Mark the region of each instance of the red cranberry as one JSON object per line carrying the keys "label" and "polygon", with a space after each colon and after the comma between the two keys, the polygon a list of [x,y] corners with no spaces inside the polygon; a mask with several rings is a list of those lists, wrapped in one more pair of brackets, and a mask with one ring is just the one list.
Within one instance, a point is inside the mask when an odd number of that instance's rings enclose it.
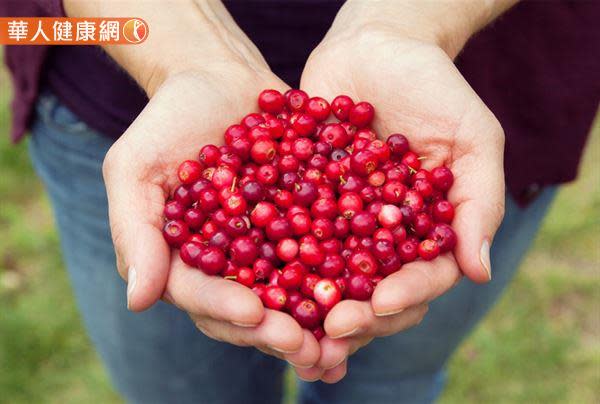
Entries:
{"label": "red cranberry", "polygon": [[418,247],[418,253],[421,258],[426,261],[432,260],[438,256],[440,252],[440,248],[436,241],[427,239],[421,242]]}
{"label": "red cranberry", "polygon": [[340,275],[345,267],[345,260],[339,255],[327,255],[323,263],[318,267],[317,271],[319,275],[325,278],[334,278]]}
{"label": "red cranberry", "polygon": [[273,199],[274,201],[277,205],[278,206],[282,208],[287,208],[291,207],[294,201],[292,193],[286,190],[278,190],[275,195]]}
{"label": "red cranberry", "polygon": [[199,159],[205,166],[210,167],[215,166],[221,154],[218,148],[214,145],[206,145],[201,148],[199,155]]}
{"label": "red cranberry", "polygon": [[422,237],[426,235],[430,229],[432,225],[431,217],[426,213],[423,212],[416,214],[413,220],[413,229],[416,236]]}
{"label": "red cranberry", "polygon": [[224,134],[224,140],[226,145],[231,145],[234,140],[247,137],[247,131],[246,127],[238,124],[230,125],[226,130]]}
{"label": "red cranberry", "polygon": [[249,129],[258,125],[262,123],[264,123],[264,119],[260,114],[254,113],[250,113],[243,118],[241,122],[245,127]]}
{"label": "red cranberry", "polygon": [[331,106],[331,110],[335,117],[341,121],[345,121],[348,119],[350,111],[354,105],[353,100],[349,97],[345,95],[339,95],[332,100]]}
{"label": "red cranberry", "polygon": [[285,103],[285,100],[283,96],[279,91],[271,89],[263,90],[259,95],[258,100],[258,104],[261,110],[274,114],[277,114],[282,111]]}
{"label": "red cranberry", "polygon": [[346,219],[344,217],[338,216],[334,221],[334,236],[337,238],[341,238],[339,239],[346,237],[350,231],[350,222]]}
{"label": "red cranberry", "polygon": [[389,148],[386,143],[378,139],[376,139],[371,141],[367,147],[367,150],[375,154],[377,161],[382,162],[388,161],[390,158],[390,152]]}
{"label": "red cranberry", "polygon": [[219,227],[215,221],[211,220],[207,220],[202,227],[201,231],[203,235],[206,239],[210,239],[219,228]]}
{"label": "red cranberry", "polygon": [[374,245],[372,250],[373,254],[377,259],[381,260],[385,260],[395,255],[394,244],[392,241],[386,240],[378,240]]}
{"label": "red cranberry", "polygon": [[237,274],[236,279],[237,282],[248,287],[252,287],[255,281],[255,274],[253,270],[249,268],[245,267],[244,268],[240,268]]}
{"label": "red cranberry", "polygon": [[292,216],[289,220],[293,235],[300,236],[306,234],[310,231],[312,222],[310,216],[305,213],[301,212]]}
{"label": "red cranberry", "polygon": [[333,149],[331,144],[321,140],[315,143],[315,152],[327,158],[331,153]]}
{"label": "red cranberry", "polygon": [[301,302],[304,298],[300,292],[296,290],[288,290],[288,296],[285,308],[290,314],[295,307],[295,306]]}
{"label": "red cranberry", "polygon": [[323,311],[327,312],[341,300],[342,294],[338,286],[333,280],[329,279],[322,279],[318,282],[317,282],[313,290],[314,299]]}
{"label": "red cranberry", "polygon": [[189,190],[185,187],[185,186],[181,185],[175,189],[173,196],[174,200],[175,200],[180,203],[185,207],[189,207],[193,203],[195,198],[192,197]]}
{"label": "red cranberry", "polygon": [[254,262],[252,267],[255,274],[256,280],[263,280],[268,278],[274,269],[273,263],[271,261],[264,258],[259,258]]}
{"label": "red cranberry", "polygon": [[292,111],[304,111],[305,107],[308,102],[309,98],[307,94],[304,91],[296,89],[289,89],[284,95],[286,102],[287,107]]}
{"label": "red cranberry", "polygon": [[410,240],[405,241],[400,243],[398,247],[398,253],[400,260],[404,263],[412,262],[417,258],[418,254],[418,244]]}
{"label": "red cranberry", "polygon": [[242,236],[237,238],[232,241],[229,250],[230,255],[233,262],[241,266],[246,266],[250,265],[255,261],[258,256],[258,248],[252,239],[246,236]]}
{"label": "red cranberry", "polygon": [[421,194],[416,191],[411,189],[406,192],[404,199],[403,204],[410,207],[413,212],[418,212],[422,210],[424,205],[424,202]]}
{"label": "red cranberry", "polygon": [[212,178],[212,183],[215,188],[219,190],[225,188],[229,188],[233,184],[235,177],[235,173],[230,167],[224,166],[218,166],[214,171]]}
{"label": "red cranberry", "polygon": [[385,201],[392,204],[398,204],[403,201],[407,191],[407,189],[405,185],[398,181],[388,181],[383,187],[382,192],[382,196]]}
{"label": "red cranberry", "polygon": [[301,285],[303,277],[302,270],[296,266],[290,265],[286,265],[283,269],[278,279],[278,285],[286,289],[299,289]]}
{"label": "red cranberry", "polygon": [[265,164],[260,166],[256,173],[256,177],[257,181],[263,185],[267,186],[276,184],[279,177],[278,175],[277,168],[273,165],[269,164]]}
{"label": "red cranberry", "polygon": [[187,242],[181,245],[180,252],[180,256],[183,262],[192,267],[196,267],[197,257],[203,252],[204,248],[201,244],[194,242]]}
{"label": "red cranberry", "polygon": [[307,181],[300,181],[295,187],[293,193],[294,203],[303,206],[309,206],[316,200],[318,196],[317,187],[314,183]]}
{"label": "red cranberry", "polygon": [[451,170],[444,166],[434,168],[431,172],[431,179],[434,187],[443,192],[448,191],[452,185],[454,181],[454,177]]}
{"label": "red cranberry", "polygon": [[390,150],[391,154],[397,157],[401,157],[407,152],[409,151],[409,144],[408,140],[404,135],[400,134],[391,134],[387,140],[387,144]]}
{"label": "red cranberry", "polygon": [[278,241],[276,249],[276,254],[281,260],[285,262],[289,262],[295,259],[298,253],[299,248],[298,243],[295,239],[289,238],[285,238]]}
{"label": "red cranberry", "polygon": [[314,97],[309,99],[307,103],[305,108],[305,112],[314,118],[318,122],[325,120],[329,116],[331,109],[329,103],[324,99],[320,97]]}
{"label": "red cranberry", "polygon": [[299,255],[300,261],[305,264],[311,266],[316,266],[320,265],[324,262],[325,258],[324,254],[319,247],[318,242],[317,244],[316,240],[313,242],[300,242]]}
{"label": "red cranberry", "polygon": [[179,166],[178,171],[178,177],[181,183],[188,185],[193,183],[201,178],[201,174],[203,169],[201,164],[197,161],[193,160],[186,160]]}
{"label": "red cranberry", "polygon": [[281,157],[278,162],[278,170],[283,173],[291,172],[295,173],[298,169],[300,164],[299,160],[294,156],[290,154]]}
{"label": "red cranberry", "polygon": [[309,159],[313,156],[314,152],[314,145],[312,141],[307,138],[303,137],[297,139],[293,142],[292,149],[292,153],[294,157],[301,161],[305,161]]}
{"label": "red cranberry", "polygon": [[224,269],[226,265],[226,259],[225,255],[221,249],[214,247],[207,247],[198,257],[197,262],[197,266],[204,272],[209,275],[216,275]]}
{"label": "red cranberry", "polygon": [[243,185],[241,190],[243,198],[249,203],[255,204],[263,200],[264,196],[264,189],[261,184],[256,181],[249,181]]}
{"label": "red cranberry", "polygon": [[351,229],[353,234],[361,236],[368,236],[372,235],[376,228],[376,222],[375,215],[368,212],[363,211],[356,214],[352,217],[351,222]]}
{"label": "red cranberry", "polygon": [[269,130],[270,138],[277,139],[282,137],[285,130],[284,121],[279,118],[274,117],[266,118],[264,123],[260,125]]}
{"label": "red cranberry", "polygon": [[346,283],[346,288],[345,292],[348,298],[361,301],[368,300],[372,295],[374,290],[374,286],[372,282],[369,278],[364,275],[360,274],[352,274]]}
{"label": "red cranberry", "polygon": [[338,210],[343,216],[347,218],[351,218],[357,213],[363,210],[363,202],[360,196],[353,192],[349,192],[341,195],[338,200]]}
{"label": "red cranberry", "polygon": [[305,113],[296,113],[291,116],[290,121],[291,126],[294,130],[299,136],[310,136],[315,132],[317,124],[315,120],[312,116]]}
{"label": "red cranberry", "polygon": [[316,303],[309,299],[304,299],[295,306],[291,311],[292,315],[300,325],[302,328],[312,329],[320,325],[321,317],[319,309]]}
{"label": "red cranberry", "polygon": [[230,236],[234,237],[238,237],[246,234],[246,232],[250,238],[251,237],[255,242],[256,232],[257,230],[260,235],[260,229],[256,228],[253,228],[254,237],[251,236],[249,232],[249,223],[243,218],[239,216],[234,216],[227,219],[225,226],[225,230]]}
{"label": "red cranberry", "polygon": [[266,289],[266,286],[263,284],[254,284],[252,287],[252,291],[263,301]]}
{"label": "red cranberry", "polygon": [[290,237],[292,235],[291,231],[291,227],[289,221],[285,218],[279,217],[272,220],[266,224],[265,231],[267,236],[270,240],[277,241],[286,238]]}
{"label": "red cranberry", "polygon": [[457,239],[456,234],[452,228],[448,225],[444,223],[438,223],[433,226],[428,235],[428,238],[436,241],[440,248],[440,253],[444,253],[453,250],[456,245]]}
{"label": "red cranberry", "polygon": [[379,228],[373,233],[373,237],[372,235],[374,241],[383,240],[387,240],[391,242],[394,242],[394,237],[392,231],[386,228]]}
{"label": "red cranberry", "polygon": [[324,170],[328,162],[328,158],[323,155],[319,154],[315,154],[309,159],[308,163],[308,167],[322,171]]}
{"label": "red cranberry", "polygon": [[372,122],[374,115],[374,108],[370,103],[366,102],[359,102],[353,106],[350,110],[348,117],[349,122],[354,125],[358,127],[362,127],[367,126]]}
{"label": "red cranberry", "polygon": [[325,330],[320,326],[317,327],[311,330],[312,333],[316,340],[319,341],[326,335]]}
{"label": "red cranberry", "polygon": [[421,166],[421,162],[417,154],[411,151],[408,152],[403,155],[401,162],[406,165],[414,171],[415,171],[419,170]]}
{"label": "red cranberry", "polygon": [[359,177],[355,175],[346,175],[340,183],[338,187],[338,192],[341,194],[349,192],[353,192],[358,193],[365,185],[364,181]]}
{"label": "red cranberry", "polygon": [[331,238],[321,242],[319,245],[321,250],[327,255],[332,254],[338,254],[341,250],[343,245],[341,240],[340,240],[336,238]]}
{"label": "red cranberry", "polygon": [[323,129],[319,135],[319,138],[321,141],[331,145],[335,149],[341,149],[349,143],[350,139],[346,131],[342,125],[334,123],[325,125]]}
{"label": "red cranberry", "polygon": [[182,219],[184,215],[185,211],[185,206],[177,200],[171,200],[173,201],[168,201],[165,205],[163,212],[164,216],[169,220]]}
{"label": "red cranberry", "polygon": [[311,229],[312,234],[319,240],[324,240],[329,238],[333,236],[334,232],[334,226],[331,220],[325,218],[319,217],[312,222]]}
{"label": "red cranberry", "polygon": [[414,190],[416,190],[423,198],[427,198],[431,197],[434,191],[432,184],[427,180],[423,179],[420,179],[416,180],[413,186]]}
{"label": "red cranberry", "polygon": [[334,200],[336,199],[336,195],[332,185],[323,183],[324,184],[319,184],[317,188],[318,196],[319,199],[327,199]]}
{"label": "red cranberry", "polygon": [[394,242],[398,244],[406,240],[407,236],[407,232],[405,227],[401,225],[400,225],[393,229],[392,233]]}
{"label": "red cranberry", "polygon": [[379,274],[385,277],[397,271],[401,268],[402,262],[400,258],[396,253],[388,258],[380,261],[379,270]]}
{"label": "red cranberry", "polygon": [[357,250],[352,253],[348,262],[348,266],[351,272],[355,273],[359,273],[363,274],[367,276],[374,276],[378,268],[376,260],[371,253],[367,251]]}
{"label": "red cranberry", "polygon": [[311,213],[314,218],[319,218],[334,219],[337,215],[337,205],[333,199],[325,199],[321,198],[316,200],[311,207]]}
{"label": "red cranberry", "polygon": [[188,226],[192,229],[199,229],[203,224],[206,219],[205,213],[201,210],[197,208],[190,208],[185,212],[184,216],[184,220]]}
{"label": "red cranberry", "polygon": [[287,299],[287,295],[286,290],[278,286],[267,286],[263,298],[263,303],[267,308],[275,310],[281,310],[285,307]]}
{"label": "red cranberry", "polygon": [[433,219],[437,222],[441,222],[450,224],[454,217],[454,209],[453,205],[449,202],[445,200],[440,200],[433,203],[431,210]]}
{"label": "red cranberry", "polygon": [[237,216],[242,215],[246,213],[247,206],[247,202],[240,193],[234,193],[227,199],[223,205],[223,208],[228,215],[233,216]]}
{"label": "red cranberry", "polygon": [[186,223],[181,220],[171,220],[166,223],[163,229],[163,234],[165,239],[170,246],[174,247],[178,247],[182,245],[190,236],[190,232],[188,227]]}
{"label": "red cranberry", "polygon": [[254,208],[250,214],[250,218],[251,222],[254,226],[260,227],[264,227],[271,222],[278,216],[278,212],[275,206],[271,203],[262,201],[256,204],[255,208]]}
{"label": "red cranberry", "polygon": [[248,132],[248,138],[252,144],[253,144],[257,141],[262,138],[267,139],[271,139],[271,134],[269,129],[265,127],[264,128],[264,124],[259,124],[259,125],[252,127]]}
{"label": "red cranberry", "polygon": [[250,155],[253,161],[254,161],[258,164],[266,164],[273,160],[276,154],[276,146],[275,142],[271,139],[266,137],[261,137],[254,143],[250,151]]}

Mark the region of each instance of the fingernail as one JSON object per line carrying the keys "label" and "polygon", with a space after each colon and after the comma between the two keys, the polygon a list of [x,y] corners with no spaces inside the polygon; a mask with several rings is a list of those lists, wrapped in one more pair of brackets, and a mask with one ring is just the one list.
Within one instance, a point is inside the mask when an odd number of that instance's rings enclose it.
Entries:
{"label": "fingernail", "polygon": [[271,349],[280,353],[286,354],[290,354],[298,352],[299,351],[287,351],[280,348],[279,348],[272,346],[268,346],[270,345],[266,346]]}
{"label": "fingernail", "polygon": [[353,329],[352,330],[342,334],[335,336],[330,337],[330,338],[335,339],[337,339],[351,336],[356,334],[361,330],[358,327]]}
{"label": "fingernail", "polygon": [[386,312],[380,313],[375,313],[374,312],[375,316],[380,317],[390,316],[401,313],[402,312],[406,309],[402,308],[400,309],[398,309]]}
{"label": "fingernail", "polygon": [[304,369],[308,369],[314,366],[312,365],[300,365],[296,364],[293,362],[289,360],[286,361],[292,366],[296,368]]}
{"label": "fingernail", "polygon": [[258,324],[243,323],[231,321],[232,324],[240,327],[249,328],[256,327],[257,325]]}
{"label": "fingernail", "polygon": [[491,280],[491,273],[490,250],[490,245],[488,240],[487,239],[483,241],[480,252],[480,261],[487,275],[489,280]]}
{"label": "fingernail", "polygon": [[130,301],[136,285],[137,276],[136,271],[134,267],[130,267],[128,271],[128,275],[127,294],[127,307],[129,310],[130,306]]}

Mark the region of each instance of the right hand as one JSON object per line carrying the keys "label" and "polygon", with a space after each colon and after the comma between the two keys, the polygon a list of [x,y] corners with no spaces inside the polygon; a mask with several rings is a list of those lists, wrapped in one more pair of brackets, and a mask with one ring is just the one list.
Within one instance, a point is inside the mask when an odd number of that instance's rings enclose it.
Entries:
{"label": "right hand", "polygon": [[150,102],[125,133],[110,149],[104,162],[103,171],[108,195],[111,230],[116,252],[118,269],[121,276],[128,281],[128,308],[133,311],[145,310],[162,298],[188,313],[198,328],[209,337],[242,346],[252,346],[302,367],[313,366],[320,356],[319,344],[311,333],[300,328],[296,321],[285,313],[264,309],[260,300],[250,289],[235,282],[208,275],[187,266],[180,260],[178,252],[172,252],[162,236],[164,203],[177,185],[176,167],[184,160],[197,158],[197,153],[202,146],[209,143],[220,144],[225,128],[256,108],[256,98],[261,90],[267,88],[286,89],[286,85],[270,72],[266,66],[252,69],[246,63],[230,62],[213,62],[210,68],[183,72],[166,79],[151,98]]}

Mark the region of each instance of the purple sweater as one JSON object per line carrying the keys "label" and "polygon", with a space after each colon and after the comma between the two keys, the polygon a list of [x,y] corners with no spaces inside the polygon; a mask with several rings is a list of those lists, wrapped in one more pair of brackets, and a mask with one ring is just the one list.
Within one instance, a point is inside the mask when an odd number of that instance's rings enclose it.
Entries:
{"label": "purple sweater", "polygon": [[[506,133],[505,163],[507,184],[510,192],[523,205],[533,198],[541,187],[573,180],[600,97],[600,3],[579,1],[544,2],[526,1],[516,6],[470,41],[457,60],[457,66],[471,85],[502,123]],[[8,46],[5,61],[12,75],[14,87],[13,114],[11,136],[15,141],[21,138],[31,122],[33,107],[40,89],[49,88],[88,125],[109,137],[118,138],[146,104],[147,98],[129,76],[117,67],[113,61],[97,47],[46,47]],[[234,18],[262,52],[274,71],[290,85],[297,86],[302,67],[309,53],[325,34],[342,2],[318,0],[286,1],[247,1],[224,1]],[[0,16],[23,16],[64,15],[60,0],[15,1],[6,0],[0,4]]]}

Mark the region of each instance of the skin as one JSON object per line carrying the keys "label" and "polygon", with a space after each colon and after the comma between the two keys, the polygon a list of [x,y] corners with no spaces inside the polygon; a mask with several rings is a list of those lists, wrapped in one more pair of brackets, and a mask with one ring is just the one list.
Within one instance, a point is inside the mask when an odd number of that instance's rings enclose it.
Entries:
{"label": "skin", "polygon": [[340,12],[327,36],[311,55],[303,73],[301,87],[309,93],[329,99],[344,93],[356,100],[368,100],[378,109],[374,129],[382,134],[407,133],[415,150],[424,157],[425,169],[446,163],[455,174],[455,183],[448,198],[457,207],[454,225],[460,241],[454,254],[448,254],[431,262],[414,262],[379,283],[371,302],[343,301],[333,309],[325,321],[326,336],[319,342],[286,314],[265,309],[251,290],[239,284],[188,269],[176,254],[171,254],[161,235],[163,204],[176,185],[176,169],[181,161],[195,157],[202,144],[220,144],[225,128],[255,108],[256,95],[265,87],[285,91],[288,87],[270,71],[262,56],[218,1],[186,1],[160,2],[165,7],[139,7],[139,1],[129,0],[100,2],[64,0],[68,16],[139,16],[149,23],[151,34],[142,45],[107,47],[106,51],[136,80],[149,96],[151,101],[106,156],[103,171],[108,194],[110,220],[119,273],[128,282],[127,307],[134,312],[147,309],[160,298],[186,311],[200,331],[212,338],[242,346],[254,346],[264,352],[291,362],[300,378],[334,383],[346,375],[347,357],[376,337],[394,334],[419,323],[427,311],[427,303],[454,286],[464,274],[477,283],[490,280],[488,247],[503,216],[504,189],[502,160],[503,134],[498,122],[456,70],[451,61],[470,35],[508,7],[511,1],[464,2],[462,8],[446,2],[348,2]]}

